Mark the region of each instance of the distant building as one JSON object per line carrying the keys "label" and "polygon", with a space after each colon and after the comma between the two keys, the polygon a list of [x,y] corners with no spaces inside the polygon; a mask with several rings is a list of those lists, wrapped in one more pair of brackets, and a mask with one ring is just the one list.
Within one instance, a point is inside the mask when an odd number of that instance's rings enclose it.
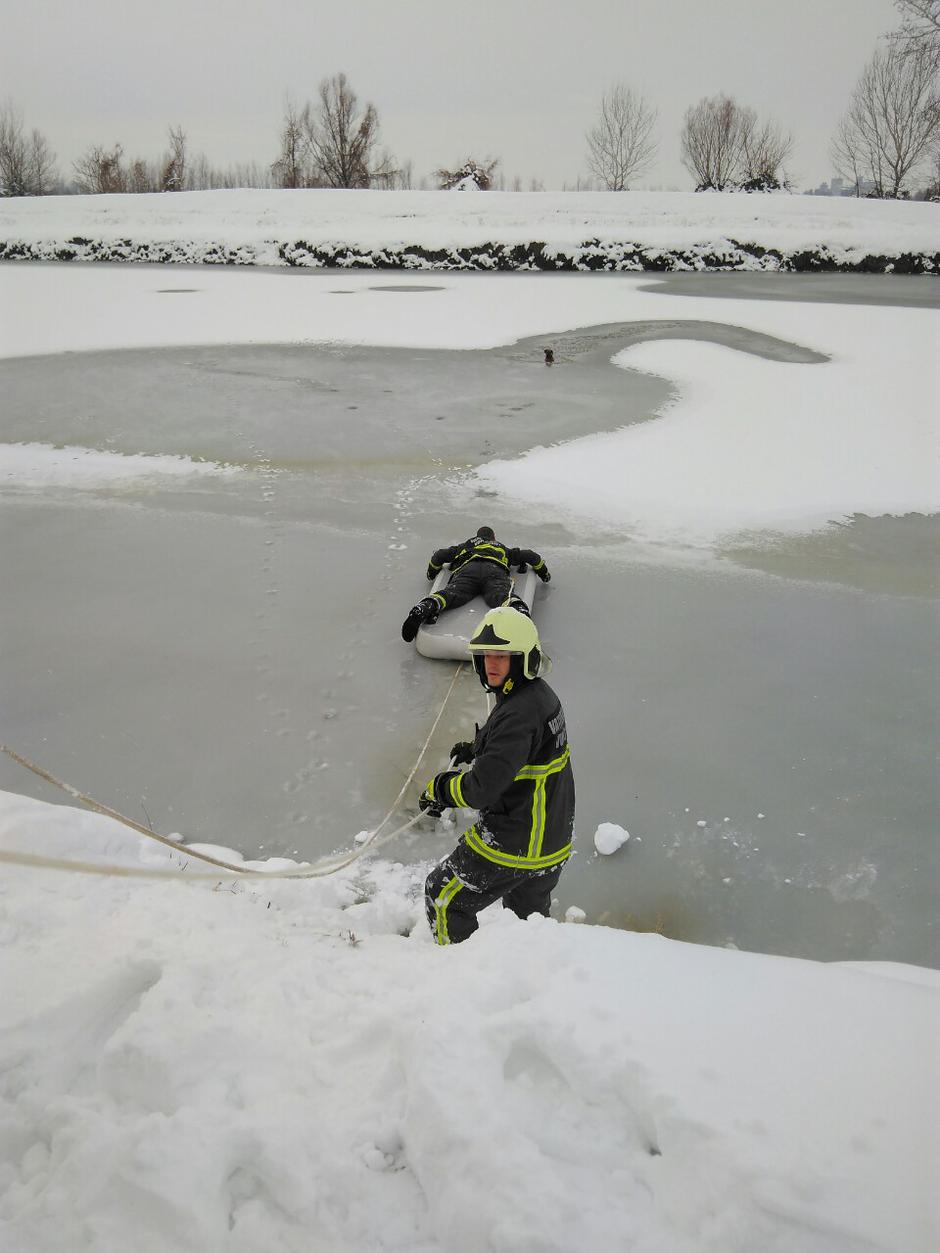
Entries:
{"label": "distant building", "polygon": [[806,191],[806,195],[853,197],[857,195],[864,197],[875,190],[875,185],[873,181],[865,178],[860,178],[857,190],[855,182],[848,182],[840,176],[835,176],[828,182],[823,182],[815,188]]}

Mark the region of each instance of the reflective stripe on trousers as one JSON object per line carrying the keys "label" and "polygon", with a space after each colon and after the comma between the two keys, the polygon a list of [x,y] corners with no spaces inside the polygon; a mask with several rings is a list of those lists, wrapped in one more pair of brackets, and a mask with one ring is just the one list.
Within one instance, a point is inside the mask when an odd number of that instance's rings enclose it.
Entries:
{"label": "reflective stripe on trousers", "polygon": [[455,877],[446,883],[434,902],[435,922],[434,928],[436,944],[441,945],[446,945],[450,943],[447,924],[447,909],[453,899],[465,886],[459,878]]}

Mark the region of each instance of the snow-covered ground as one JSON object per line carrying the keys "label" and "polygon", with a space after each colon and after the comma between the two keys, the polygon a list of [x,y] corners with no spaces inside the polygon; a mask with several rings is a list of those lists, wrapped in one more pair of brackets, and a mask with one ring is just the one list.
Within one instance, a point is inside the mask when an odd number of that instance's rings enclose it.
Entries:
{"label": "snow-covered ground", "polygon": [[[88,878],[6,867],[0,890],[0,935],[3,945],[3,1030],[0,1039],[0,1244],[11,1253],[135,1249],[143,1253],[255,1253],[260,1249],[479,1253],[595,1249],[657,1253],[928,1253],[937,1243],[939,975],[910,967],[852,968],[685,945],[656,937],[491,913],[472,943],[443,951],[432,945],[420,911],[421,868],[382,863],[317,881],[161,882]],[[120,865],[174,867],[180,858],[103,818],[4,794],[0,808],[0,844]]]}
{"label": "snow-covered ground", "polygon": [[[934,972],[905,966],[847,967],[692,946],[639,934],[489,913],[478,936],[461,948],[435,949],[421,917],[422,868],[381,861],[317,881],[137,881],[6,866],[0,885],[0,1245],[12,1253],[285,1250],[538,1253],[587,1248],[655,1253],[928,1253],[940,1244],[940,981]],[[699,545],[743,529],[810,528],[849,512],[937,511],[937,316],[934,311],[675,299],[641,291],[637,279],[444,276],[404,306],[373,277],[0,266],[3,352],[7,355],[168,344],[319,341],[472,348],[611,322],[686,318],[731,323],[825,353],[823,364],[775,363],[689,340],[635,345],[620,364],[663,374],[676,385],[676,401],[652,422],[486,467],[479,480],[536,511],[556,504],[603,529]],[[0,848],[137,866],[179,866],[178,857],[98,816],[0,793]],[[149,457],[86,463],[80,451],[19,445],[0,450],[0,482],[80,486],[78,469],[139,476]],[[813,210],[872,224],[915,207],[812,202]],[[230,225],[247,193],[215,201],[217,233]],[[104,207],[124,238],[136,227],[113,197]],[[772,198],[759,212],[786,214],[796,198]],[[70,203],[32,201],[38,216]],[[432,224],[406,225],[428,241]],[[159,457],[162,472],[186,468]]]}
{"label": "snow-covered ground", "polygon": [[[564,255],[576,262],[624,244],[647,250],[701,255],[731,253],[730,242],[789,255],[822,250],[837,263],[855,264],[866,256],[935,255],[940,251],[940,217],[935,204],[879,201],[780,194],[754,196],[732,193],[511,193],[304,191],[245,190],[170,194],[9,199],[0,202],[0,245],[34,245],[33,255],[53,257],[59,248],[80,252],[82,239],[103,245],[170,246],[178,259],[188,249],[192,260],[205,259],[213,248],[228,248],[233,259],[256,264],[284,264],[279,246],[340,247],[364,254],[418,247],[430,251],[543,243],[547,256]],[[774,261],[755,255],[740,262],[759,268]],[[298,251],[298,264],[315,263]],[[417,255],[408,264],[424,264]],[[600,248],[583,248],[593,240]]]}

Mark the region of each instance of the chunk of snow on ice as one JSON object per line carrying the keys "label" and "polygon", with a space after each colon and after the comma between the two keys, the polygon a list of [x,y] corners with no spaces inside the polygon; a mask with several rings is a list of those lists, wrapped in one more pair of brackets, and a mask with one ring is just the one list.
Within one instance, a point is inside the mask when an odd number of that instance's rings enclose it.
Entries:
{"label": "chunk of snow on ice", "polygon": [[586,919],[586,912],[578,906],[571,905],[565,910],[565,921],[569,923],[583,923]]}
{"label": "chunk of snow on ice", "polygon": [[610,855],[630,839],[629,832],[614,823],[600,823],[594,835],[594,842],[597,852],[603,855]]}

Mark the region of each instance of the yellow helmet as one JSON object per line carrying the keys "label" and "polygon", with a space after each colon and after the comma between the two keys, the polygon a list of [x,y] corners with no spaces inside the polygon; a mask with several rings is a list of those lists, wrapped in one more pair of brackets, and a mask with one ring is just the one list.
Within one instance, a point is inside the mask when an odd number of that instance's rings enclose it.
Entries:
{"label": "yellow helmet", "polygon": [[489,652],[504,652],[521,656],[522,660],[521,668],[525,678],[532,680],[550,672],[551,661],[542,650],[537,629],[532,619],[518,610],[507,605],[488,610],[469,641],[469,648],[474,661],[475,669],[486,687],[483,665],[483,654]]}

